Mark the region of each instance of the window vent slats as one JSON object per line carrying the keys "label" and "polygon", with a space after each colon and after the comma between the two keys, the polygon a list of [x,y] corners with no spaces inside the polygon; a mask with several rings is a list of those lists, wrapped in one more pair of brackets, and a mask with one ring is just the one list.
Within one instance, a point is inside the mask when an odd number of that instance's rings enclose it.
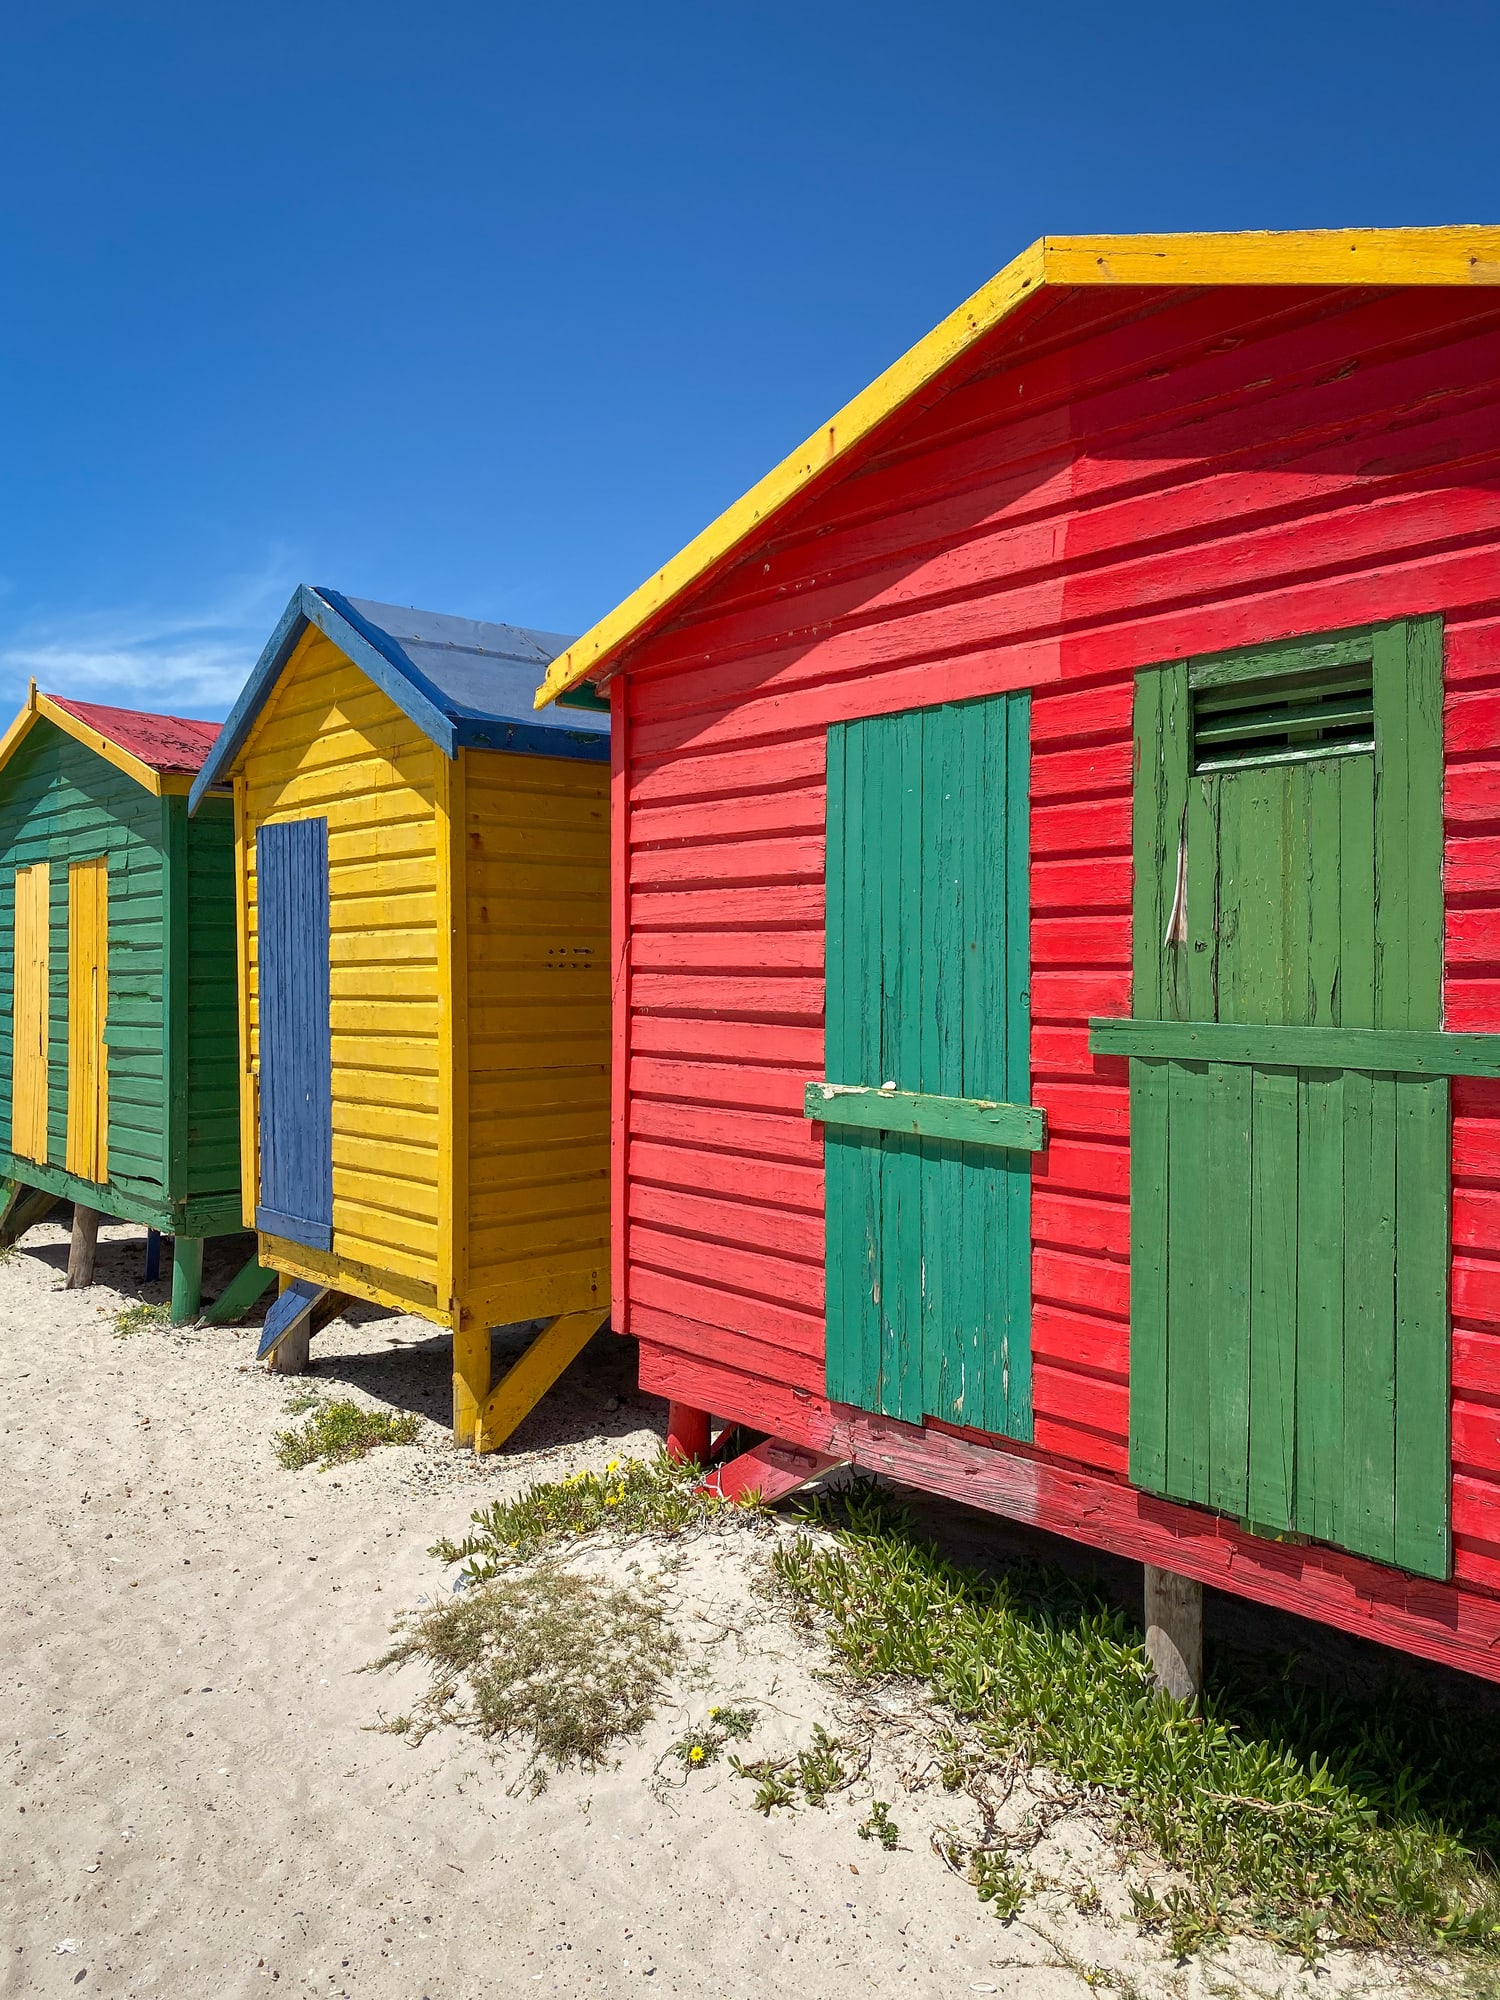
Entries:
{"label": "window vent slats", "polygon": [[1194,770],[1201,774],[1328,757],[1370,753],[1374,747],[1373,677],[1368,663],[1308,674],[1265,677],[1193,692]]}

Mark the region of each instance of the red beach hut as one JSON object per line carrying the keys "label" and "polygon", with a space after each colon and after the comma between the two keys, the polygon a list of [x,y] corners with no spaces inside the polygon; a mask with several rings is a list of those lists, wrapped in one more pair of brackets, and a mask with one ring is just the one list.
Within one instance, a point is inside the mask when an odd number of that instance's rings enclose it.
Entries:
{"label": "red beach hut", "polygon": [[725,1481],[774,1487],[843,1459],[1143,1561],[1159,1660],[1193,1681],[1194,1586],[1207,1582],[1500,1679],[1500,290],[1500,230],[1472,229],[1041,240],[968,301],[551,666],[538,703],[589,681],[611,702],[614,850],[613,1309],[684,1442],[702,1446],[710,1417],[771,1434]]}

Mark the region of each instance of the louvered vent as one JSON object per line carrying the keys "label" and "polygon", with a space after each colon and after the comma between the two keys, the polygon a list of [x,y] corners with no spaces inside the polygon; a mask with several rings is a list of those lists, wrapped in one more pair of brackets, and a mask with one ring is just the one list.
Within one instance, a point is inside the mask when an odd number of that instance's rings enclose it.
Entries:
{"label": "louvered vent", "polygon": [[1373,690],[1369,663],[1311,673],[1269,677],[1193,691],[1194,771],[1212,773],[1374,751]]}

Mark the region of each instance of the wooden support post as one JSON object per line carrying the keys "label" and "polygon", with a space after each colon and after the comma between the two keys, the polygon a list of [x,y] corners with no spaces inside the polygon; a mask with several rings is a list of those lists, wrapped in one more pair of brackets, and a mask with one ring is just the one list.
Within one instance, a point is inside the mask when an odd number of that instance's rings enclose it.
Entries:
{"label": "wooden support post", "polygon": [[101,1212],[81,1204],[74,1204],[72,1231],[65,1289],[86,1289],[93,1284],[98,1231],[102,1219]]}
{"label": "wooden support post", "polygon": [[1202,1583],[1149,1564],[1144,1566],[1144,1616],[1147,1654],[1159,1691],[1177,1701],[1187,1703],[1196,1701],[1201,1686],[1203,1658],[1202,1623]]}
{"label": "wooden support post", "polygon": [[491,1382],[491,1340],[489,1326],[456,1325],[453,1335],[453,1439],[456,1447],[473,1446],[479,1414],[489,1394]]}
{"label": "wooden support post", "polygon": [[708,1463],[711,1445],[711,1422],[710,1413],[676,1401],[669,1401],[666,1446],[668,1456],[680,1463],[692,1463],[703,1466]]}
{"label": "wooden support post", "polygon": [[541,1331],[480,1405],[475,1427],[474,1444],[477,1454],[494,1450],[511,1435],[529,1412],[609,1318],[608,1310],[593,1309],[559,1316]]}
{"label": "wooden support post", "polygon": [[267,1359],[266,1365],[268,1372],[286,1375],[304,1375],[310,1370],[310,1344],[312,1336],[312,1316],[309,1312],[302,1315],[300,1320],[272,1350]]}
{"label": "wooden support post", "polygon": [[204,1244],[203,1239],[173,1235],[171,1321],[172,1325],[183,1325],[196,1319],[200,1310]]}
{"label": "wooden support post", "polygon": [[144,1281],[149,1283],[158,1281],[160,1277],[162,1235],[160,1231],[148,1227],[146,1240],[144,1270]]}

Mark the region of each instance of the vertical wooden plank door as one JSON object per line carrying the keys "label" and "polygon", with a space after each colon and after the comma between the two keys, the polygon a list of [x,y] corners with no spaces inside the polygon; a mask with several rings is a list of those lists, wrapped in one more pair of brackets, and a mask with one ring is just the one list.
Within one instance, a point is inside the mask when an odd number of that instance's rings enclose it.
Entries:
{"label": "vertical wooden plank door", "polygon": [[[828,738],[826,1079],[829,1084],[929,1095],[951,1128],[963,1130],[966,1105],[1025,1106],[1029,1095],[1029,695],[1017,694],[835,725]],[[923,1133],[919,1106],[906,1130],[843,1124],[811,1103],[825,1122],[828,1392],[833,1399],[917,1423],[927,1416],[1021,1439],[1031,1436],[1030,1273],[1030,1158],[1026,1150]]]}
{"label": "vertical wooden plank door", "polygon": [[11,1140],[12,1153],[45,1165],[48,1148],[48,1074],[50,967],[50,870],[47,862],[16,869],[14,885]]}
{"label": "vertical wooden plank door", "polygon": [[104,856],[71,862],[68,877],[68,1080],[66,1169],[87,1181],[102,1184],[108,1179],[108,1064],[105,1040],[108,994],[108,866]]}
{"label": "vertical wooden plank door", "polygon": [[[1449,1086],[1446,1078],[1286,1063],[1132,1059],[1132,1472],[1142,1487],[1233,1513],[1253,1527],[1325,1540],[1423,1574],[1448,1573]],[[1135,1013],[1138,1018],[1299,1027],[1435,1030],[1440,1026],[1440,625],[1426,619],[1295,647],[1169,667],[1140,676],[1137,705]]]}
{"label": "vertical wooden plank door", "polygon": [[256,1219],[260,1231],[318,1249],[331,1249],[333,1216],[332,1145],[330,916],[328,821],[320,817],[260,827],[255,840],[258,937],[260,1183]]}

